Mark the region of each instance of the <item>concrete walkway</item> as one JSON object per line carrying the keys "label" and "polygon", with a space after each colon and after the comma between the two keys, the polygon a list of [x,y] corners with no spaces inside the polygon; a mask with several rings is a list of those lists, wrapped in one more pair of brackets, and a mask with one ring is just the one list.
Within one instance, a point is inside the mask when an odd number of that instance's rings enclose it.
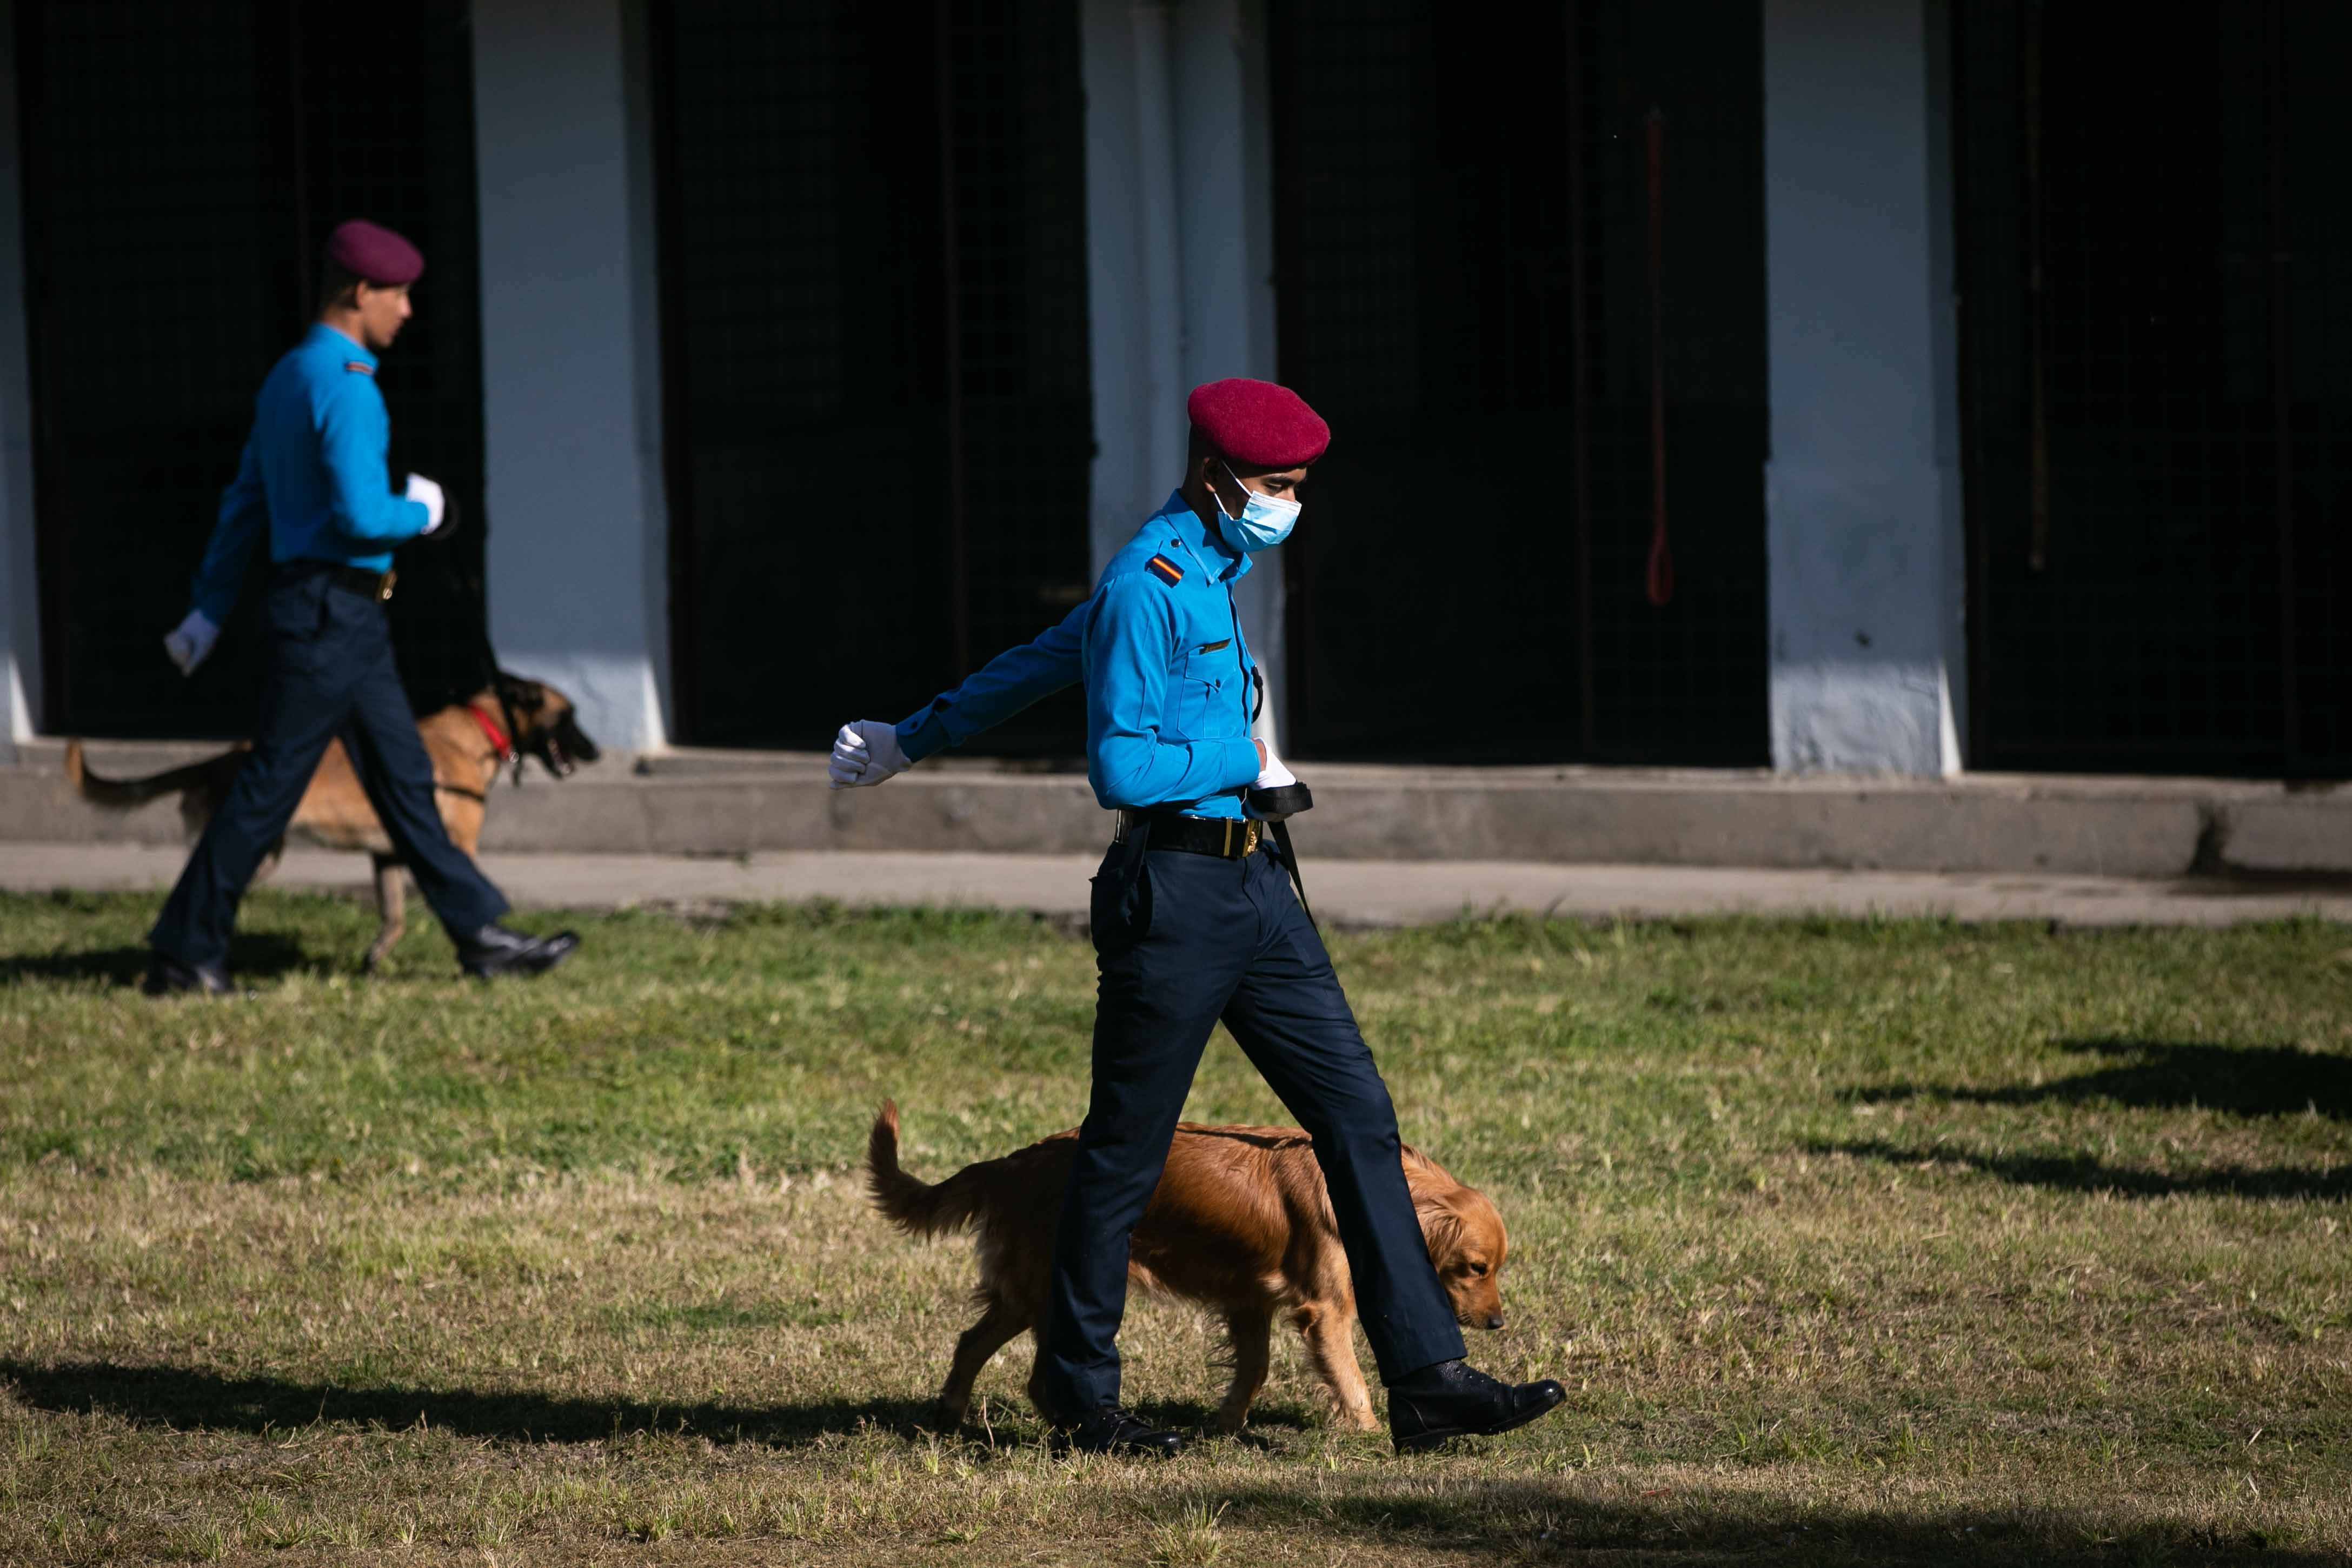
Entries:
{"label": "concrete walkway", "polygon": [[[1309,863],[1417,861],[1915,872],[2143,879],[2212,874],[2352,876],[2352,784],[2326,786],[2209,779],[1972,774],[1948,779],[1554,766],[1459,767],[1301,763],[1318,804],[1297,827]],[[560,784],[531,764],[528,787],[494,790],[481,843],[491,854],[712,856],[847,853],[1094,856],[1112,826],[1080,772],[1038,771],[976,758],[933,758],[881,788],[832,792],[818,754],[675,752],[629,760],[615,753]],[[175,797],[126,811],[100,810],[66,785],[58,742],[20,745],[17,766],[0,766],[0,847],[57,843],[180,845],[184,829]],[[157,742],[93,742],[89,765],[100,776],[140,778],[218,749]]]}
{"label": "concrete walkway", "polygon": [[[1546,913],[1572,918],[1669,918],[1717,913],[1942,915],[1964,921],[2034,920],[2077,925],[2219,925],[2308,913],[2352,922],[2352,885],[2333,878],[2306,882],[1938,873],[1331,859],[1307,862],[1308,893],[1323,921],[1353,926],[1399,926],[1495,912]],[[489,854],[482,866],[519,905],[587,908],[829,899],[850,904],[990,907],[1083,918],[1094,856],[810,851],[766,853],[723,858],[635,855]],[[137,845],[0,843],[0,889],[163,891],[175,879],[185,856],[180,848]],[[298,848],[285,858],[273,884],[360,894],[370,887],[369,862],[361,856]]]}

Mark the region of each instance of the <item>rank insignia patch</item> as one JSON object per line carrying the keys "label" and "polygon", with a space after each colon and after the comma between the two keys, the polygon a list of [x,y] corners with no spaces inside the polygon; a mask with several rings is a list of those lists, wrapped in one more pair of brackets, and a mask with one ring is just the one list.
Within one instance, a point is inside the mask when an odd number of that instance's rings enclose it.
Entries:
{"label": "rank insignia patch", "polygon": [[1183,571],[1164,556],[1156,554],[1147,562],[1147,568],[1171,586],[1181,583],[1184,574]]}
{"label": "rank insignia patch", "polygon": [[351,361],[345,363],[343,368],[349,372],[373,376],[374,367],[363,362]]}

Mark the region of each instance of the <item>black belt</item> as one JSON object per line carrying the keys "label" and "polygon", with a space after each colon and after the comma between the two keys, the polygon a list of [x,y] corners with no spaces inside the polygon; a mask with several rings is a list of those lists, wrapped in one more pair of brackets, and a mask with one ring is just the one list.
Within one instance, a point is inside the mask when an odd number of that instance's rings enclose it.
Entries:
{"label": "black belt", "polygon": [[397,573],[390,570],[381,573],[315,561],[290,561],[280,564],[277,571],[289,575],[323,574],[334,585],[380,602],[388,601],[392,595]]}
{"label": "black belt", "polygon": [[1138,825],[1148,826],[1148,849],[1167,849],[1233,859],[1244,858],[1260,848],[1266,825],[1255,819],[1194,817],[1172,813],[1121,811],[1114,842],[1124,841]]}
{"label": "black belt", "polygon": [[329,579],[335,585],[381,602],[388,601],[392,596],[397,573],[388,570],[380,574],[352,567],[332,568]]}

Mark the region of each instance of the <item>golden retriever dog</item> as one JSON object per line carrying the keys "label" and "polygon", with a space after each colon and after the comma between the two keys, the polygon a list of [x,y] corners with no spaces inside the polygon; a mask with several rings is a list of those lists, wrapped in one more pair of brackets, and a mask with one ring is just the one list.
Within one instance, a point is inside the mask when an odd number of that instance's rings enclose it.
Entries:
{"label": "golden retriever dog", "polygon": [[[1146,1215],[1132,1236],[1130,1283],[1199,1303],[1223,1315],[1230,1337],[1234,1371],[1216,1416],[1222,1431],[1238,1432],[1267,1375],[1273,1320],[1286,1313],[1332,1401],[1337,1423],[1360,1431],[1379,1426],[1352,1343],[1356,1310],[1349,1266],[1309,1137],[1298,1129],[1181,1123]],[[940,1399],[941,1417],[951,1429],[962,1423],[978,1373],[1000,1348],[1039,1321],[1047,1295],[1055,1234],[1077,1133],[1068,1130],[1003,1157],[970,1165],[936,1185],[923,1184],[899,1167],[898,1107],[886,1101],[869,1132],[868,1175],[873,1202],[900,1229],[919,1237],[976,1230],[982,1315],[960,1339]],[[1505,1324],[1499,1286],[1508,1250],[1506,1226],[1491,1201],[1408,1145],[1401,1159],[1431,1257],[1462,1325],[1493,1331]]]}
{"label": "golden retriever dog", "polygon": [[[419,731],[432,764],[440,815],[452,842],[470,858],[477,850],[492,785],[507,763],[520,770],[522,757],[535,757],[554,778],[568,777],[579,763],[595,762],[600,751],[578,724],[572,701],[551,685],[500,671],[491,685],[465,703],[455,703],[418,719]],[[405,870],[370,803],[340,738],[330,742],[289,825],[289,835],[326,848],[365,851],[373,857],[380,917],[379,931],[365,958],[369,970],[376,968],[404,933]],[[67,780],[87,801],[108,809],[127,810],[165,795],[177,794],[189,837],[198,837],[232,785],[249,746],[240,745],[215,757],[142,779],[112,781],[89,772],[79,739],[68,742],[64,761]],[[284,845],[281,838],[260,870],[267,878]]]}

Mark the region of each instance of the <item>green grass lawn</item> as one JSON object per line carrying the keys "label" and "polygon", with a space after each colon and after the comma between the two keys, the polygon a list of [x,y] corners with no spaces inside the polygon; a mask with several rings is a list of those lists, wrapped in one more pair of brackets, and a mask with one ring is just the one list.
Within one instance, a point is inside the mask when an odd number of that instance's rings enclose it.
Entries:
{"label": "green grass lawn", "polygon": [[[1296,1345],[1284,1342],[1251,1431],[1162,1466],[1054,1461],[1022,1400],[1025,1340],[982,1377],[984,1425],[930,1432],[925,1405],[970,1311],[968,1249],[907,1243],[865,1208],[855,1168],[877,1102],[900,1101],[909,1168],[930,1178],[1076,1121],[1082,1108],[1094,975],[1084,939],[1018,917],[746,909],[722,920],[584,916],[582,957],[538,984],[462,984],[437,932],[414,934],[381,979],[356,972],[373,919],[354,904],[262,893],[248,903],[236,961],[254,996],[158,1005],[132,991],[151,900],[0,897],[0,1562],[775,1563],[2054,1562],[2352,1562],[2352,931],[2315,922],[2221,931],[2069,932],[1922,923],[1465,924],[1338,940],[1335,954],[1412,1139],[1494,1195],[1513,1230],[1507,1331],[1472,1342],[1491,1371],[1564,1379],[1569,1405],[1521,1433],[1411,1461],[1326,1426]],[[1139,1301],[1125,1334],[1129,1396],[1155,1415],[1203,1424],[1221,1387],[1215,1336],[1189,1308]],[[1288,1121],[1222,1036],[1188,1107],[1202,1121]]]}

